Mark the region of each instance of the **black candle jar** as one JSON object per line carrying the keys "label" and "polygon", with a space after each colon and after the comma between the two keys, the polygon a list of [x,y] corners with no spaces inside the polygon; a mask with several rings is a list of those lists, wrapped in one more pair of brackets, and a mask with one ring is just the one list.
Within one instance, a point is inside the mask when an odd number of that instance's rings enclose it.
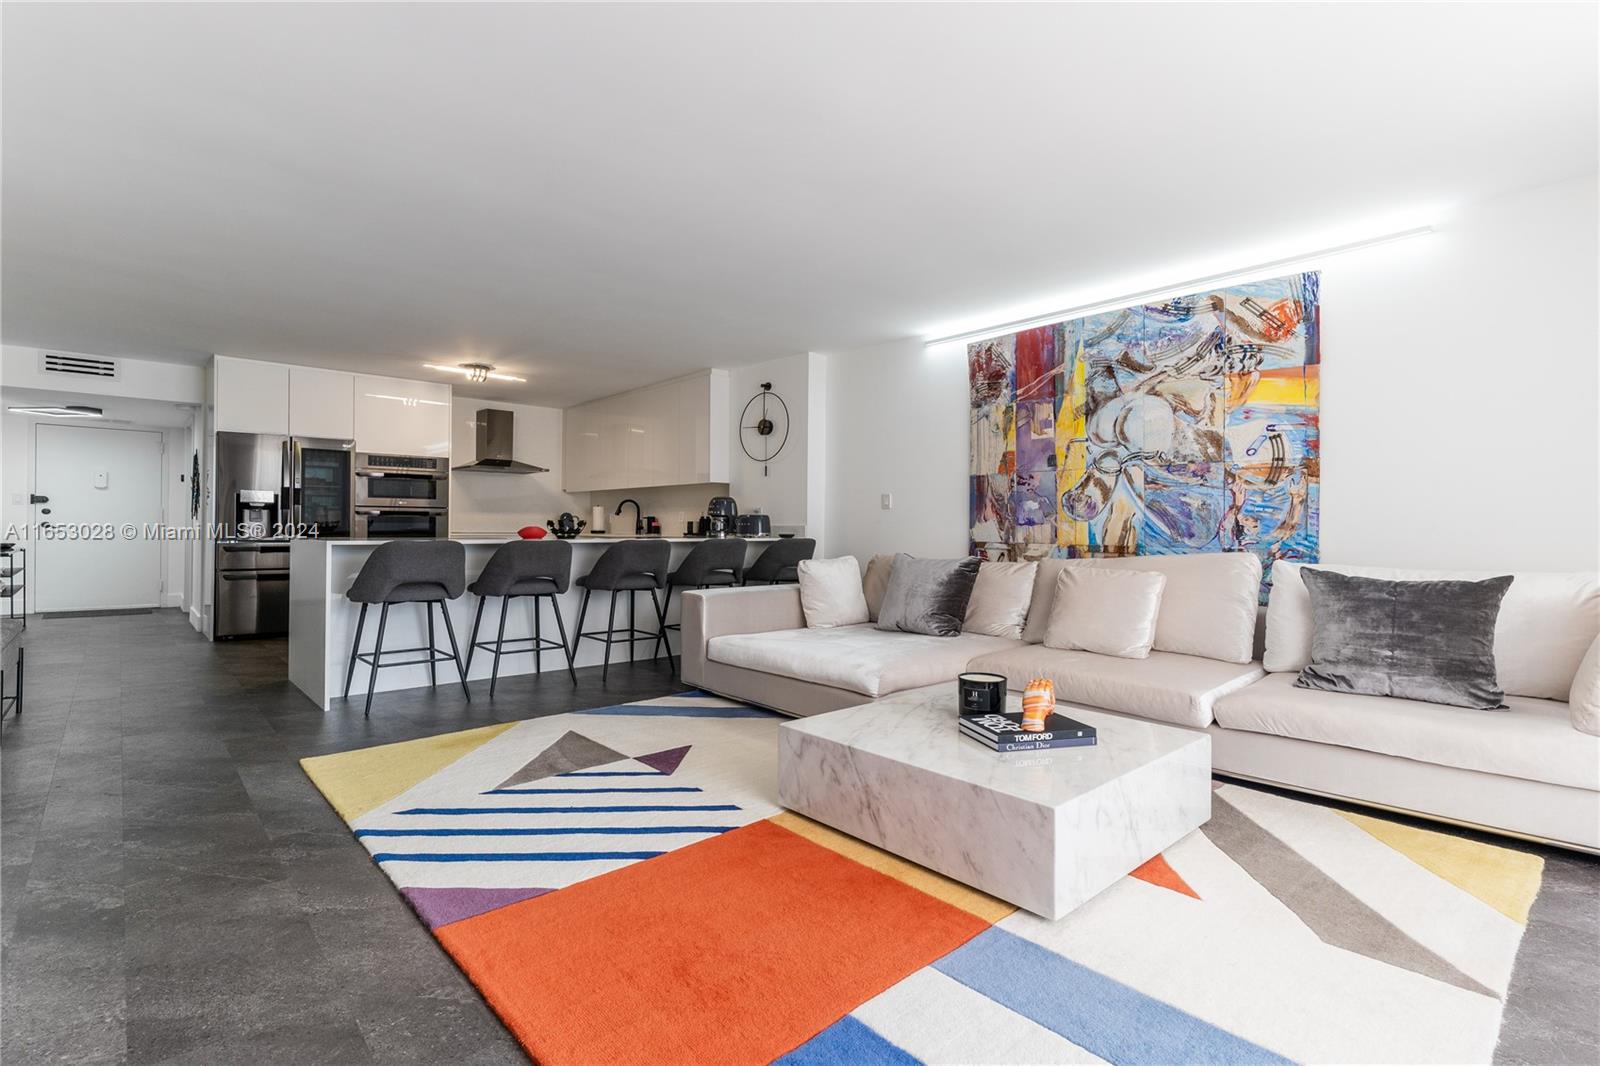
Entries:
{"label": "black candle jar", "polygon": [[964,716],[1004,713],[1006,694],[1006,678],[1002,675],[990,673],[964,673],[958,676],[958,714]]}

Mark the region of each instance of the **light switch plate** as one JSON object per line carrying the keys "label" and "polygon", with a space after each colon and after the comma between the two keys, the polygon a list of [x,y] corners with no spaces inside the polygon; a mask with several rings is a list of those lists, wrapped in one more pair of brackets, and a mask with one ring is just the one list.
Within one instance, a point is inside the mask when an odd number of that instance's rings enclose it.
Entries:
{"label": "light switch plate", "polygon": [[886,510],[892,509],[893,505],[893,497],[892,493],[883,493],[881,496],[881,509]]}

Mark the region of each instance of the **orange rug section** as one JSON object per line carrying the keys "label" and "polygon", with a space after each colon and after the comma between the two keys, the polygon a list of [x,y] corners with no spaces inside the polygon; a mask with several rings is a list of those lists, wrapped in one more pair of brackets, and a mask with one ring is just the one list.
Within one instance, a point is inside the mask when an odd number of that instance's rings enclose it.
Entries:
{"label": "orange rug section", "polygon": [[654,1064],[671,1062],[766,1063],[798,1046],[870,998],[987,929],[991,923],[765,820],[564,889],[438,928],[435,933],[540,1066]]}
{"label": "orange rug section", "polygon": [[1189,896],[1197,900],[1201,898],[1169,864],[1163,854],[1158,854],[1130,873],[1131,877]]}

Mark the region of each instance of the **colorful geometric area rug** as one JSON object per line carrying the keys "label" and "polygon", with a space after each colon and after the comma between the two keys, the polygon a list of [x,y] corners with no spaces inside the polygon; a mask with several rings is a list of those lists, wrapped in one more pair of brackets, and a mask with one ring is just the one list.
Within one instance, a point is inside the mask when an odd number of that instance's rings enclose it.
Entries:
{"label": "colorful geometric area rug", "polygon": [[1064,919],[1050,923],[781,809],[776,800],[777,715],[699,692],[303,760],[304,769],[535,1061],[542,1064],[777,1063],[792,1064],[1021,1063],[1490,1062],[1505,994],[1544,863],[1535,856],[1228,784],[1215,788],[1210,822]]}

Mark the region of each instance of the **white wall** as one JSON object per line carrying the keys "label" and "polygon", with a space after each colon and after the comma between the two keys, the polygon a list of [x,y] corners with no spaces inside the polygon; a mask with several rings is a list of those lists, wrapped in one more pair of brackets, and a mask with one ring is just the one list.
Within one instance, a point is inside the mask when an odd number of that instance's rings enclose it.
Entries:
{"label": "white wall", "polygon": [[[737,500],[741,513],[762,512],[771,516],[773,527],[804,527],[805,535],[819,538],[819,554],[827,520],[824,481],[826,465],[825,398],[827,357],[817,353],[806,353],[758,364],[730,369],[730,494]],[[740,445],[740,423],[746,405],[760,392],[763,381],[772,383],[772,391],[781,397],[789,412],[789,436],[775,459],[766,465],[751,460]]]}
{"label": "white wall", "polygon": [[[1431,235],[1306,264],[1323,271],[1321,549],[1324,560],[1375,565],[1544,570],[1600,568],[1600,439],[1595,412],[1600,369],[1595,327],[1599,312],[1597,180],[1591,176],[1459,208],[1439,219]],[[931,351],[913,339],[830,355],[828,362],[829,485],[827,489],[830,554],[868,555],[885,550],[951,557],[967,551],[967,388],[964,344]],[[894,493],[894,510],[879,509],[883,492]]]}
{"label": "white wall", "polygon": [[[206,395],[205,367],[116,357],[120,368],[115,379],[46,373],[40,369],[41,348],[7,345],[0,347],[0,388],[42,390],[66,397],[60,402],[80,402],[81,397],[104,397],[109,418],[131,411],[148,411],[171,404],[202,404]],[[33,490],[34,426],[45,419],[0,412],[0,526],[22,530],[34,520],[34,510],[26,498]],[[163,471],[163,518],[168,525],[188,523],[188,472],[192,455],[189,428],[173,426],[169,407],[161,413],[162,421],[146,423],[138,417],[127,420],[127,428],[149,429],[163,433],[166,450]],[[168,541],[162,554],[164,605],[184,606],[192,581],[185,541]],[[34,605],[30,588],[30,610]]]}
{"label": "white wall", "polygon": [[[198,404],[204,401],[206,372],[205,367],[117,357],[118,377],[103,378],[43,372],[40,368],[40,357],[45,350],[5,344],[0,350],[0,383],[9,388],[32,388],[58,390],[107,396]],[[61,349],[47,349],[57,353]]]}
{"label": "white wall", "polygon": [[[35,427],[40,424],[61,424],[59,420],[5,412],[0,415],[0,502],[0,534],[14,530],[22,535],[34,521],[34,507],[25,501],[34,491],[34,457]],[[162,469],[162,521],[169,526],[188,525],[189,486],[187,478],[192,460],[189,428],[133,424],[115,427],[161,432],[165,448]],[[167,540],[161,554],[163,607],[185,606],[190,582],[189,551],[184,540]],[[21,546],[30,549],[29,581],[34,567],[33,544],[22,536]],[[37,609],[36,588],[29,584],[29,611]]]}
{"label": "white wall", "polygon": [[526,525],[539,525],[567,510],[586,517],[589,495],[562,493],[562,413],[560,409],[456,397],[452,406],[452,464],[470,463],[476,455],[475,420],[478,409],[489,408],[514,412],[513,458],[550,469],[548,473],[521,475],[451,470],[451,522],[452,532],[511,533]]}

